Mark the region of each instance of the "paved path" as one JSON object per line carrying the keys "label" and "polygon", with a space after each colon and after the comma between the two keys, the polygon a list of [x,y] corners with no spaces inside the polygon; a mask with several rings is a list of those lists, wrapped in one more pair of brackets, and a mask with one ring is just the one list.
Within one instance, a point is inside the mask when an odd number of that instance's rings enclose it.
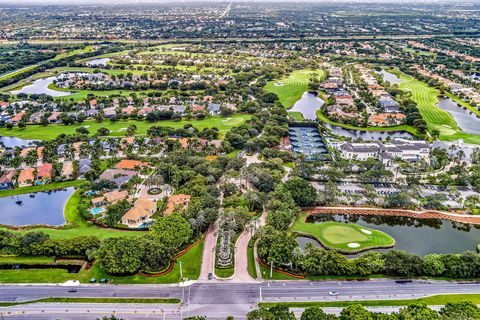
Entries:
{"label": "paved path", "polygon": [[201,269],[199,280],[208,280],[208,274],[210,273],[214,274],[214,265],[215,253],[216,243],[217,229],[216,222],[209,227],[205,236],[203,253]]}
{"label": "paved path", "polygon": [[[248,225],[237,240],[235,251],[235,273],[231,281],[242,282],[257,282],[248,274],[248,244],[251,238],[251,234]],[[258,228],[265,225],[266,217],[266,211],[264,206],[263,212],[261,216],[258,220],[257,227]],[[259,268],[255,261],[255,266],[257,270],[257,277],[261,277],[259,273]]]}
{"label": "paved path", "polygon": [[237,240],[235,248],[235,272],[232,281],[241,282],[257,282],[248,274],[248,244],[251,237],[250,231],[247,229],[243,231]]}

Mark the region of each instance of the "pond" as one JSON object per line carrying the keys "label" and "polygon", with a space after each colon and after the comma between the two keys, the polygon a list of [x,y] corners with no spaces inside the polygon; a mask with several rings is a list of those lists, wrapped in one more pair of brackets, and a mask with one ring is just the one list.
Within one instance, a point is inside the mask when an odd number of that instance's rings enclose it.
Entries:
{"label": "pond", "polygon": [[[9,197],[4,197],[0,198],[0,220],[1,224],[16,226],[32,225],[39,224],[58,226],[65,224],[64,209],[66,202],[74,192],[74,188],[61,189],[45,192],[40,192]],[[15,202],[22,201],[20,205]]]}
{"label": "pond", "polygon": [[398,84],[403,82],[404,81],[394,74],[389,72],[382,69],[382,70],[376,72],[381,75],[384,81],[388,81],[391,85]]}
{"label": "pond", "polygon": [[289,111],[294,111],[302,113],[303,117],[307,120],[316,120],[317,116],[316,115],[316,111],[320,109],[325,102],[314,94],[308,92],[304,92],[301,99],[297,101]]}
{"label": "pond", "polygon": [[[475,251],[477,244],[480,243],[480,226],[437,219],[419,219],[408,217],[353,215],[317,215],[318,219],[322,221],[334,221],[350,223],[354,223],[365,227],[382,231],[388,234],[395,239],[396,243],[393,249],[408,251],[422,256],[427,254],[436,253],[462,253],[466,251]],[[305,246],[307,240],[297,238],[300,245]],[[319,245],[317,241],[309,239],[316,245]]]}
{"label": "pond", "polygon": [[450,113],[456,122],[458,126],[462,129],[463,132],[473,134],[480,134],[480,119],[472,112],[468,110],[463,109],[463,107],[459,107],[456,102],[450,99],[441,99],[437,105],[441,109]]}
{"label": "pond", "polygon": [[34,81],[30,84],[25,86],[19,90],[11,91],[12,94],[17,94],[21,93],[28,94],[44,94],[55,97],[58,97],[71,95],[71,93],[66,91],[61,91],[53,90],[47,87],[57,78],[55,77],[46,77],[48,78],[38,79]]}
{"label": "pond", "polygon": [[107,58],[97,58],[99,59],[94,59],[86,62],[85,64],[88,66],[106,66],[108,62],[111,59]]}
{"label": "pond", "polygon": [[405,131],[367,131],[346,129],[338,126],[332,125],[328,123],[323,123],[324,126],[330,130],[332,134],[345,137],[354,139],[354,140],[358,139],[366,141],[380,140],[384,140],[388,137],[391,139],[395,138],[414,139],[413,135]]}
{"label": "pond", "polygon": [[0,136],[0,145],[3,144],[6,148],[25,147],[35,143],[35,141],[33,140],[27,140],[15,137]]}

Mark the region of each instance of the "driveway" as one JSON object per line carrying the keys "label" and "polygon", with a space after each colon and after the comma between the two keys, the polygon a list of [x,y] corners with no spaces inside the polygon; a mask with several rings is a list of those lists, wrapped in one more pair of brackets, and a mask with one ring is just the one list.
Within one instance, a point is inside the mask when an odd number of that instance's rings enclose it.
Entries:
{"label": "driveway", "polygon": [[205,236],[204,247],[202,261],[201,270],[199,280],[208,280],[208,274],[210,273],[214,274],[214,267],[215,251],[216,245],[217,227],[215,223],[209,227]]}

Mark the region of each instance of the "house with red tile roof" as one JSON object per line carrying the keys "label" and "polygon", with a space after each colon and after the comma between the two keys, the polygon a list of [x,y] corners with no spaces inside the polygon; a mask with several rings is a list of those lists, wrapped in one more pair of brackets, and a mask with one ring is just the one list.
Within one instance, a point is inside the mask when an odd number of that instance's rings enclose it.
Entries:
{"label": "house with red tile roof", "polygon": [[143,162],[138,160],[134,160],[122,159],[120,162],[115,165],[115,169],[120,169],[133,170],[137,168],[139,168],[141,169],[149,165],[148,164],[147,162]]}
{"label": "house with red tile roof", "polygon": [[19,187],[29,186],[33,184],[35,180],[35,174],[34,176],[35,170],[34,168],[26,168],[21,170],[19,176],[17,180]]}
{"label": "house with red tile roof", "polygon": [[46,163],[37,167],[37,179],[41,180],[50,179],[51,179],[52,176],[51,173],[53,166],[51,163]]}
{"label": "house with red tile roof", "polygon": [[10,123],[14,124],[18,124],[23,118],[25,114],[26,113],[22,111],[22,112],[17,113],[12,117],[11,117],[9,121],[10,121]]}
{"label": "house with red tile roof", "polygon": [[183,209],[187,208],[191,199],[191,195],[181,194],[177,194],[179,195],[172,195],[168,198],[167,203],[167,207],[164,214],[168,215],[172,214],[177,208]]}

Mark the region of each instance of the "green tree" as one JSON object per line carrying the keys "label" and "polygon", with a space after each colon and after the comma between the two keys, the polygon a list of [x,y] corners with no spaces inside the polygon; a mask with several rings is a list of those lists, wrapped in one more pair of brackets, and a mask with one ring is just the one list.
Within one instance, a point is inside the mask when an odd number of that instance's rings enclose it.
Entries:
{"label": "green tree", "polygon": [[326,314],[321,308],[317,307],[311,307],[305,309],[302,314],[300,320],[328,320],[337,318],[335,316]]}
{"label": "green tree", "polygon": [[107,238],[99,249],[96,254],[99,264],[108,274],[132,274],[140,269],[142,256],[144,255],[143,250],[141,250],[142,246],[141,240],[137,238],[132,238]]}
{"label": "green tree", "polygon": [[426,304],[422,303],[414,303],[405,308],[400,310],[398,319],[403,320],[432,320],[439,319],[439,316],[437,312],[432,310],[428,308]]}
{"label": "green tree", "polygon": [[170,215],[159,218],[156,223],[152,226],[151,230],[152,236],[162,243],[168,248],[174,252],[191,239],[193,232],[192,228],[187,220],[178,214],[175,213]]}
{"label": "green tree", "polygon": [[440,311],[441,319],[450,320],[467,320],[480,319],[480,308],[476,305],[469,301],[460,301],[462,302],[451,303],[447,303]]}
{"label": "green tree", "polygon": [[317,200],[317,191],[310,183],[303,179],[298,177],[294,177],[285,183],[287,189],[298,206],[304,207],[305,206],[312,206],[316,204]]}
{"label": "green tree", "polygon": [[342,320],[373,320],[372,314],[362,306],[360,305],[351,305],[346,307],[341,311],[339,319]]}

